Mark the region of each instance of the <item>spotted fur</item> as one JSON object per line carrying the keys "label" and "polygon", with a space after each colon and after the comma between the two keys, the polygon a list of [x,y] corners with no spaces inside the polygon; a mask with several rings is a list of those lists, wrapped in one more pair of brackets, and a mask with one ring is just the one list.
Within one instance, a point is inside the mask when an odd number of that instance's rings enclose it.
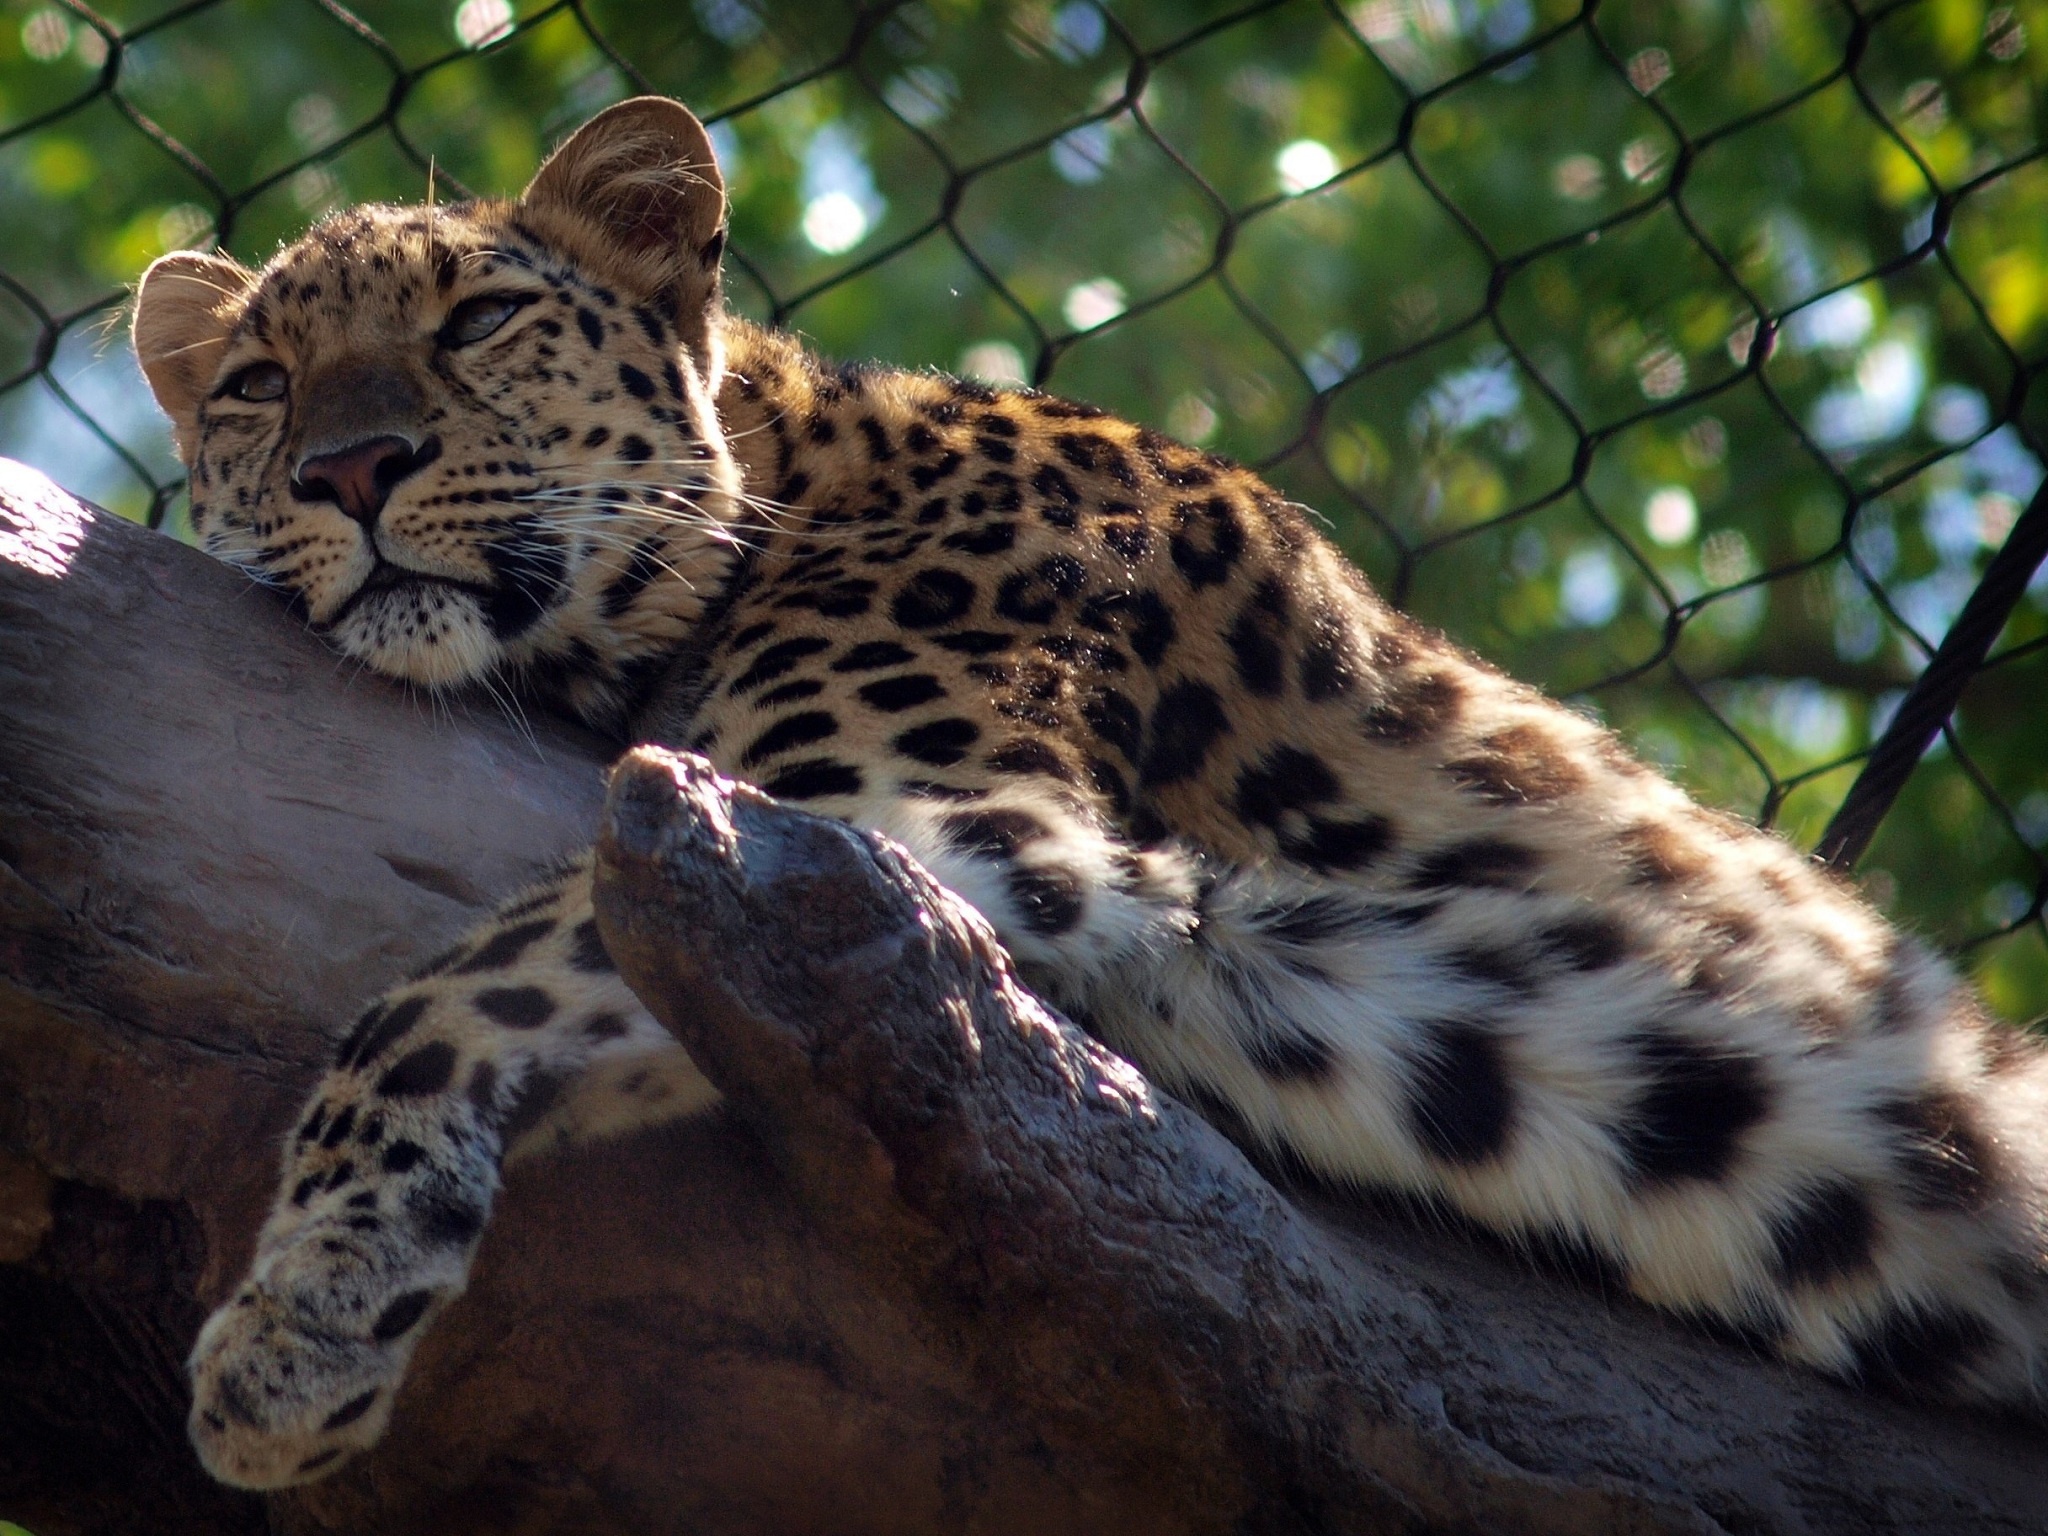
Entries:
{"label": "spotted fur", "polygon": [[[1946,965],[1783,842],[1692,804],[1597,726],[1509,680],[1388,607],[1296,510],[1249,472],[1078,403],[884,367],[831,365],[721,309],[722,192],[701,129],[679,106],[649,99],[604,113],[557,153],[518,202],[339,213],[253,275],[218,257],[167,257],[143,283],[135,338],[191,470],[193,524],[212,550],[287,592],[338,646],[384,673],[436,686],[479,680],[556,703],[618,738],[686,746],[789,801],[896,837],[992,922],[1029,980],[1173,1091],[1216,1108],[1237,1135],[1330,1177],[1432,1202],[1698,1324],[1854,1381],[2038,1410],[2044,1329],[2043,1062],[2034,1044],[1991,1020]],[[716,1095],[616,977],[591,917],[586,863],[515,899],[468,942],[363,1014],[286,1148],[283,1190],[246,1281],[193,1351],[195,1441],[216,1475],[256,1487],[315,1478],[378,1436],[414,1341],[464,1282],[507,1150],[709,1105]]]}

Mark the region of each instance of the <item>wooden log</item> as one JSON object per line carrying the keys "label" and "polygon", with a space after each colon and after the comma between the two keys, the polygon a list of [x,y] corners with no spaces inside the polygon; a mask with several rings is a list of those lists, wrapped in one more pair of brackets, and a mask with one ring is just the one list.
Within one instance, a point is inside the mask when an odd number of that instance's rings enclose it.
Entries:
{"label": "wooden log", "polygon": [[208,1482],[185,1444],[183,1355],[204,1312],[245,1262],[276,1176],[276,1145],[360,999],[476,921],[494,896],[588,839],[602,795],[602,751],[563,728],[535,720],[529,732],[475,701],[437,708],[339,664],[269,594],[197,552],[72,500],[32,470],[0,460],[0,1262],[0,1514],[37,1532],[260,1529],[261,1507]]}
{"label": "wooden log", "polygon": [[[0,1514],[46,1536],[75,1532],[1037,1532],[1041,1531],[2018,1532],[2048,1528],[2037,1431],[1872,1399],[1683,1335],[1640,1309],[1530,1274],[1483,1246],[1276,1179],[1017,988],[976,919],[877,841],[730,787],[693,759],[636,753],[602,811],[596,745],[540,719],[527,730],[476,701],[440,710],[336,664],[263,593],[186,549],[74,503],[28,471],[0,466]],[[183,1350],[245,1261],[277,1167],[276,1144],[358,1002],[470,923],[486,900],[602,828],[602,921],[634,984],[729,1095],[715,1115],[523,1163],[512,1172],[469,1290],[422,1345],[386,1442],[324,1483],[261,1503],[207,1484],[183,1445]]]}

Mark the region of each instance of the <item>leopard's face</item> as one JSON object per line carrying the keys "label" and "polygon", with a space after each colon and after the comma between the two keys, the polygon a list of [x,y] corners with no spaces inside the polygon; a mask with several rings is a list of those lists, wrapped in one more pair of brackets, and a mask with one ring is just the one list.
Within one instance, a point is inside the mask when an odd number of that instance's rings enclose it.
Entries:
{"label": "leopard's face", "polygon": [[200,407],[193,463],[193,526],[212,552],[293,593],[313,624],[346,653],[389,675],[440,686],[555,655],[579,639],[594,646],[621,604],[666,571],[688,574],[732,520],[733,468],[712,412],[690,397],[674,316],[614,289],[517,231],[514,217],[370,207],[327,222],[278,258],[262,275]]}
{"label": "leopard's face", "polygon": [[[440,688],[509,672],[529,674],[594,721],[615,715],[634,686],[633,662],[666,653],[728,564],[738,515],[739,479],[711,403],[721,369],[715,323],[718,203],[709,236],[677,258],[678,232],[605,225],[620,200],[578,163],[556,179],[584,178],[547,196],[553,161],[520,202],[354,209],[326,220],[253,275],[218,257],[168,257],[146,278],[136,317],[137,345],[190,468],[192,527],[209,551],[291,596],[314,627],[346,654],[391,677]],[[619,177],[621,153],[616,133],[598,173]]]}

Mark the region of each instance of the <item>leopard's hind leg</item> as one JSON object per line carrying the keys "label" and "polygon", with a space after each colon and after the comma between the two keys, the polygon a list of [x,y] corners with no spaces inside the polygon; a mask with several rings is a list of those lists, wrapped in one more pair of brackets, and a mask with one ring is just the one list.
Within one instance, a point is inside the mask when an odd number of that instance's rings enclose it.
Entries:
{"label": "leopard's hind leg", "polygon": [[462,1290],[508,1154],[538,1140],[602,1133],[630,1121],[689,1113],[716,1102],[716,1092],[622,983],[596,935],[587,858],[508,903],[461,947],[373,1005],[351,1030],[285,1150],[283,1183],[243,1285],[206,1323],[193,1350],[191,1434],[209,1471],[226,1482],[263,1489],[311,1480],[378,1439],[415,1344],[433,1317]]}

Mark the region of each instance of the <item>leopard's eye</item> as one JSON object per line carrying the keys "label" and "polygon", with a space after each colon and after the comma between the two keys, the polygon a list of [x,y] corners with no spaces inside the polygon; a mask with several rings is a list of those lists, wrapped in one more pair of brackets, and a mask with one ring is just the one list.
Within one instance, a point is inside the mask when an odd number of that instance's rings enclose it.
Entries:
{"label": "leopard's eye", "polygon": [[283,367],[274,362],[259,362],[242,369],[229,380],[226,392],[241,400],[260,403],[274,401],[283,397],[286,391],[287,375]]}
{"label": "leopard's eye", "polygon": [[521,306],[521,301],[504,297],[486,296],[463,301],[453,309],[439,333],[439,339],[444,345],[458,347],[482,340],[499,330]]}

